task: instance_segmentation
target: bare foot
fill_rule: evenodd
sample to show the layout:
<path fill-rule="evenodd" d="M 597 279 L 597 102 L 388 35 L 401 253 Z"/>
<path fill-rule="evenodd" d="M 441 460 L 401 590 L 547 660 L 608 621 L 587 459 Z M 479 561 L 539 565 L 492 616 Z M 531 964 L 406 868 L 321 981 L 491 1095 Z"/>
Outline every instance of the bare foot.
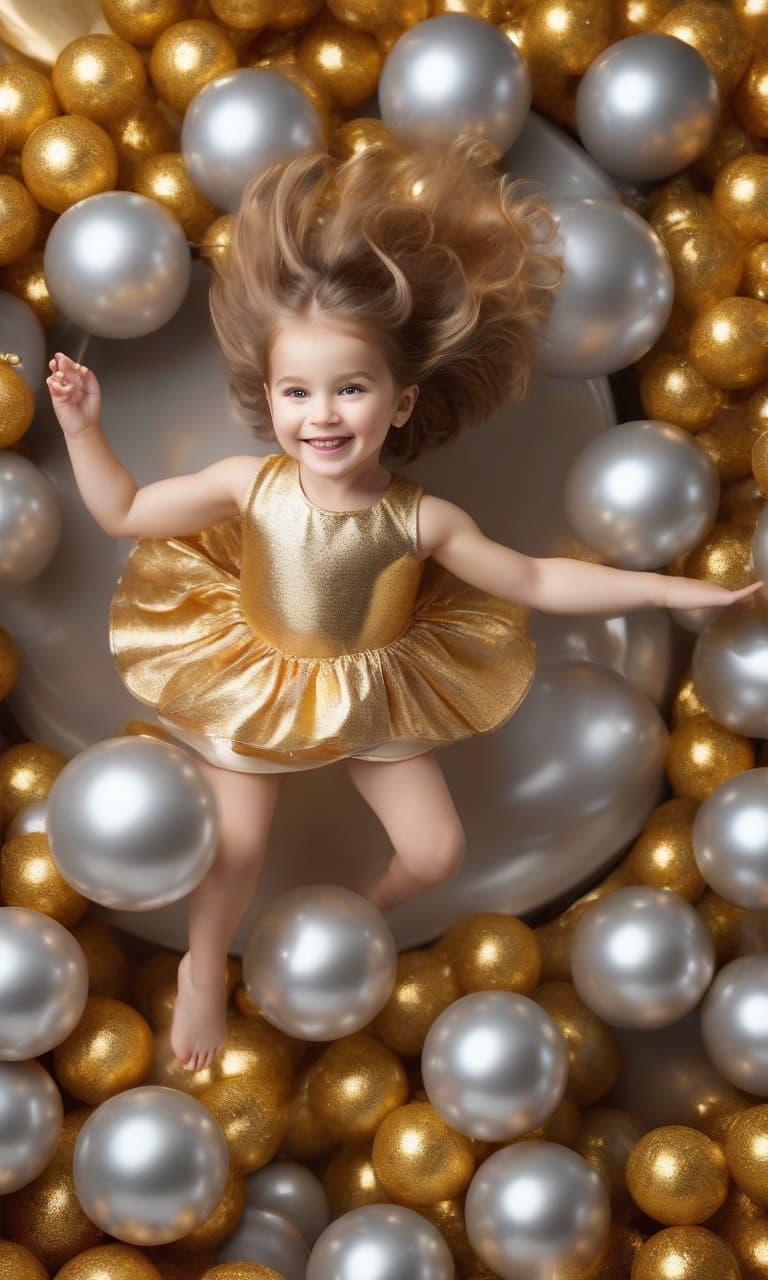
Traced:
<path fill-rule="evenodd" d="M 222 978 L 221 982 L 204 987 L 199 987 L 193 983 L 190 966 L 190 953 L 186 952 L 178 967 L 177 994 L 174 1006 L 171 1034 L 171 1045 L 178 1061 L 188 1071 L 197 1071 L 211 1064 L 223 1045 L 226 1037 L 226 979 Z"/>

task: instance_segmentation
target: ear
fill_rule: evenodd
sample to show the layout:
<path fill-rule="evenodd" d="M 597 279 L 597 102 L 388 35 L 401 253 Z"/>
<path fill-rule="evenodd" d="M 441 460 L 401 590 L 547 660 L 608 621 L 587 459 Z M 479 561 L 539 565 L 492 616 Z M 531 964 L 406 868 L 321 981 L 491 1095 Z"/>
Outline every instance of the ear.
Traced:
<path fill-rule="evenodd" d="M 403 427 L 409 421 L 419 394 L 419 389 L 418 385 L 414 384 L 402 392 L 399 398 L 395 414 L 392 421 L 392 425 L 398 428 Z"/>

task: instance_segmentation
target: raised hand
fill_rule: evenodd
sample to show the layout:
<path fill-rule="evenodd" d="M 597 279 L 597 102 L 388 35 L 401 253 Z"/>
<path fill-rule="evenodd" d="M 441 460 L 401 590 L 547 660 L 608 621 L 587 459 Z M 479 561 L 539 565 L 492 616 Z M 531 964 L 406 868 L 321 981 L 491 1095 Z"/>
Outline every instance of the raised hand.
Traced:
<path fill-rule="evenodd" d="M 74 362 L 66 355 L 58 351 L 49 363 L 51 373 L 47 381 L 55 414 L 64 433 L 71 438 L 87 431 L 100 424 L 101 410 L 101 393 L 99 384 L 93 372 L 85 366 Z"/>
<path fill-rule="evenodd" d="M 727 606 L 755 595 L 765 585 L 759 581 L 737 590 L 731 590 L 710 582 L 684 577 L 670 576 L 665 583 L 663 605 L 680 610 Z"/>

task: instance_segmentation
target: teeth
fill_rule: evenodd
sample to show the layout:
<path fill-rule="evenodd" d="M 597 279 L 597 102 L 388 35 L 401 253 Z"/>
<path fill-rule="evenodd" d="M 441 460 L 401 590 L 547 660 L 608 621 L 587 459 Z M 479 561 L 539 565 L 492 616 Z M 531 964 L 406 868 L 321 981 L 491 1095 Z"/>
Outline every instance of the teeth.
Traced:
<path fill-rule="evenodd" d="M 345 442 L 348 438 L 344 437 L 339 437 L 331 440 L 322 441 L 316 440 L 308 441 L 314 448 L 327 449 L 335 448 L 340 444 Z"/>

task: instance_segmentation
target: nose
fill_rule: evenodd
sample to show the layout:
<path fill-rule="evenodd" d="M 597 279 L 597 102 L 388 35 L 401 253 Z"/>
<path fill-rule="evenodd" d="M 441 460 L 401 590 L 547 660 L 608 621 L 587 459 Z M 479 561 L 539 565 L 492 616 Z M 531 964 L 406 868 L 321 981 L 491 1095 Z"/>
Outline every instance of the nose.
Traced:
<path fill-rule="evenodd" d="M 316 394 L 313 398 L 310 414 L 310 422 L 317 424 L 323 424 L 329 422 L 339 422 L 339 413 L 337 408 L 332 399 L 328 397 Z"/>

